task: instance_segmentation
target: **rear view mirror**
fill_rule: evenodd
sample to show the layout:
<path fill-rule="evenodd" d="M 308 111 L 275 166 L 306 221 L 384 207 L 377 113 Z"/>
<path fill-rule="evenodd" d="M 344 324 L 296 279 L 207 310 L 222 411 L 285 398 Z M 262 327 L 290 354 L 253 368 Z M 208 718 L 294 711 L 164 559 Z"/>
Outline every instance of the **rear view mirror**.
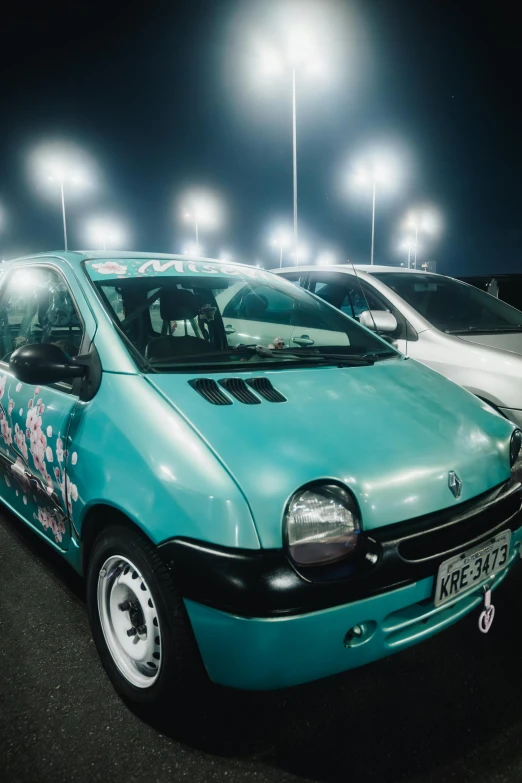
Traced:
<path fill-rule="evenodd" d="M 65 381 L 84 376 L 86 372 L 86 367 L 69 360 L 65 353 L 57 346 L 53 344 L 29 344 L 19 348 L 12 353 L 9 364 L 9 368 L 16 378 L 22 382 L 36 385 L 43 384 L 50 384 Z"/>
<path fill-rule="evenodd" d="M 375 331 L 385 333 L 392 333 L 397 329 L 398 325 L 397 321 L 394 315 L 387 311 L 374 310 L 361 313 L 359 320 L 360 324 Z"/>

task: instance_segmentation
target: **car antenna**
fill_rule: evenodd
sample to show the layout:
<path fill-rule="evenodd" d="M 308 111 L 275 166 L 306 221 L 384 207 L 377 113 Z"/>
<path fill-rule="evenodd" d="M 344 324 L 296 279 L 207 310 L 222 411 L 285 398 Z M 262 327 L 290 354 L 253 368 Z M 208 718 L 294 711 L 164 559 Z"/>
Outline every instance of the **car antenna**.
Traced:
<path fill-rule="evenodd" d="M 351 267 L 358 283 L 369 312 L 373 323 L 375 332 L 378 334 L 377 326 L 376 325 L 372 311 L 370 307 L 363 287 L 361 282 L 358 277 L 357 272 L 353 263 L 348 258 L 347 262 Z"/>

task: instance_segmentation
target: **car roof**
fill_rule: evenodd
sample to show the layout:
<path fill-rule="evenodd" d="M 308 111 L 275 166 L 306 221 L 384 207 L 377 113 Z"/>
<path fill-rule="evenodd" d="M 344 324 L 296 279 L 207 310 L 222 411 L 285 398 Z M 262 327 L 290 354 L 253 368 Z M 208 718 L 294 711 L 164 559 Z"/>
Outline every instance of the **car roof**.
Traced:
<path fill-rule="evenodd" d="M 502 279 L 502 280 L 514 278 L 522 278 L 522 273 L 492 273 L 485 275 L 469 275 L 459 276 L 458 279 L 463 280 L 483 280 Z"/>
<path fill-rule="evenodd" d="M 431 272 L 427 273 L 418 269 L 411 269 L 389 265 L 340 264 L 334 265 L 325 264 L 317 265 L 312 265 L 287 267 L 280 269 L 269 270 L 276 273 L 283 272 L 292 272 L 301 271 L 305 272 L 314 271 L 332 271 L 353 274 L 353 269 L 370 274 L 384 273 L 388 272 L 410 274 L 436 274 Z"/>
<path fill-rule="evenodd" d="M 148 252 L 128 251 L 104 251 L 76 250 L 72 251 L 56 250 L 47 251 L 6 260 L 5 264 L 42 258 L 57 257 L 69 261 L 79 263 L 85 260 L 91 259 L 112 260 L 134 259 L 155 260 L 181 260 L 187 262 L 199 262 L 219 264 L 221 266 L 232 267 L 252 267 L 253 265 L 230 261 L 230 262 L 208 257 L 194 256 L 189 257 L 184 255 Z"/>

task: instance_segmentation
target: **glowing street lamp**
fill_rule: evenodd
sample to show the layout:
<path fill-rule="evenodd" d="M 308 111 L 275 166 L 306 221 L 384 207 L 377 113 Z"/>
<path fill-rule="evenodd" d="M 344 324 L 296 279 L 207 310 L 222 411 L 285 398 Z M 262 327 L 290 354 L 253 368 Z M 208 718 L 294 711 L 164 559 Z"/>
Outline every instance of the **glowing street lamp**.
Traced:
<path fill-rule="evenodd" d="M 90 240 L 98 247 L 105 250 L 109 247 L 121 246 L 125 240 L 124 230 L 118 224 L 109 219 L 97 219 L 90 222 L 87 227 Z"/>
<path fill-rule="evenodd" d="M 46 185 L 49 191 L 59 192 L 60 197 L 63 228 L 64 250 L 68 250 L 66 203 L 75 190 L 85 191 L 92 188 L 93 184 L 99 177 L 95 164 L 85 152 L 74 144 L 66 141 L 46 141 L 32 149 L 28 158 L 28 162 L 31 178 L 38 189 L 42 190 L 42 185 Z"/>
<path fill-rule="evenodd" d="M 310 253 L 310 249 L 307 245 L 301 244 L 297 246 L 295 251 L 291 253 L 291 256 L 294 260 L 294 265 L 299 265 L 299 263 L 308 259 Z"/>
<path fill-rule="evenodd" d="M 80 186 L 85 185 L 86 181 L 84 175 L 80 172 L 70 167 L 65 163 L 56 163 L 50 167 L 52 174 L 48 174 L 48 180 L 59 185 L 60 189 L 62 211 L 64 242 L 64 250 L 68 249 L 66 216 L 65 195 L 65 185 Z"/>
<path fill-rule="evenodd" d="M 280 268 L 282 267 L 283 257 L 283 250 L 289 247 L 291 243 L 291 238 L 289 233 L 283 230 L 279 230 L 275 234 L 270 241 L 270 244 L 279 251 L 279 264 Z"/>
<path fill-rule="evenodd" d="M 334 253 L 329 251 L 324 251 L 318 255 L 316 264 L 321 265 L 334 265 L 338 262 Z"/>
<path fill-rule="evenodd" d="M 435 235 L 440 228 L 440 222 L 437 215 L 431 210 L 416 209 L 411 211 L 407 217 L 405 224 L 408 229 L 414 232 L 414 236 L 413 251 L 414 255 L 413 262 L 413 268 L 417 269 L 418 237 L 419 233 L 425 233 L 429 235 Z"/>
<path fill-rule="evenodd" d="M 407 268 L 409 269 L 411 266 L 411 254 L 412 250 L 416 248 L 416 240 L 414 236 L 409 236 L 402 241 L 398 249 L 402 251 L 407 251 Z"/>
<path fill-rule="evenodd" d="M 375 214 L 376 212 L 376 194 L 378 185 L 389 185 L 395 180 L 395 172 L 393 167 L 388 161 L 375 158 L 357 168 L 353 181 L 355 185 L 372 189 L 372 217 L 371 240 L 371 249 L 370 264 L 374 265 Z"/>
<path fill-rule="evenodd" d="M 205 192 L 195 192 L 185 197 L 184 202 L 186 206 L 183 210 L 183 218 L 187 221 L 193 223 L 195 232 L 195 245 L 199 249 L 199 235 L 201 227 L 208 228 L 214 228 L 220 223 L 221 217 L 221 208 L 217 199 L 210 194 Z"/>
<path fill-rule="evenodd" d="M 265 48 L 261 54 L 261 68 L 266 75 L 275 76 L 285 73 L 291 75 L 292 91 L 292 150 L 293 172 L 293 241 L 294 255 L 298 246 L 298 212 L 297 189 L 297 101 L 296 86 L 297 74 L 316 74 L 322 71 L 322 65 L 317 56 L 316 50 L 317 46 L 307 31 L 300 29 L 296 29 L 291 32 L 286 45 L 280 53 L 272 48 Z"/>

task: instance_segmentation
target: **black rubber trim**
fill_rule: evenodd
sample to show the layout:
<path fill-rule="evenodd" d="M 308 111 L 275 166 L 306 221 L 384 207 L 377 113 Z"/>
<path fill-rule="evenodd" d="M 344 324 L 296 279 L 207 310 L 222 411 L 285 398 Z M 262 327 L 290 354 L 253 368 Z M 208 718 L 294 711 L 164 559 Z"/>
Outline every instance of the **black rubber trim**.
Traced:
<path fill-rule="evenodd" d="M 187 538 L 172 539 L 160 545 L 158 551 L 171 570 L 176 584 L 184 598 L 240 616 L 259 617 L 299 614 L 344 604 L 386 592 L 436 574 L 441 563 L 454 554 L 480 544 L 505 529 L 517 530 L 522 525 L 521 486 L 502 486 L 458 508 L 362 534 L 354 556 L 334 566 L 297 571 L 282 549 L 249 550 L 223 547 Z M 421 559 L 406 559 L 401 554 L 401 545 L 412 539 L 426 537 L 428 554 Z M 472 530 L 471 521 L 485 512 L 492 523 L 488 529 Z M 446 530 L 447 546 L 442 552 L 437 536 L 441 527 Z M 437 542 L 433 552 L 433 539 Z"/>

